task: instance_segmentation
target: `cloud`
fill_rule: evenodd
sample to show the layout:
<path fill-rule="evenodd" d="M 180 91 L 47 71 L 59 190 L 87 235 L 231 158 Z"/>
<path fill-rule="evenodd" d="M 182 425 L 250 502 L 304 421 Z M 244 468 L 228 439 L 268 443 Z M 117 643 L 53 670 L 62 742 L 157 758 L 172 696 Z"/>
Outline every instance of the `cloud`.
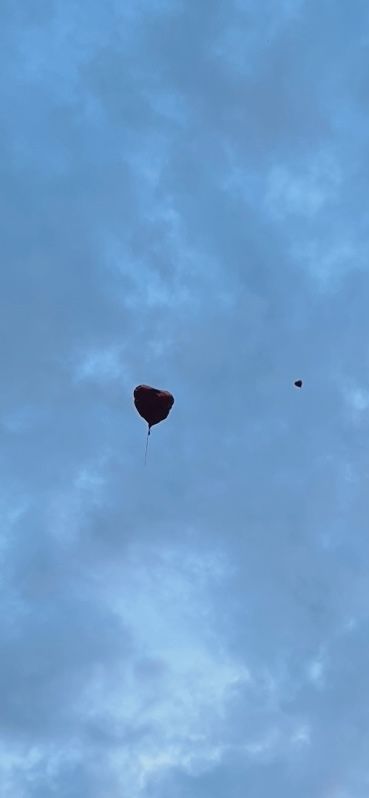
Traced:
<path fill-rule="evenodd" d="M 276 216 L 282 215 L 283 217 L 291 213 L 301 214 L 309 216 L 317 214 L 327 202 L 337 197 L 337 189 L 339 185 L 339 171 L 337 165 L 333 163 L 324 163 L 324 158 L 318 158 L 313 162 L 305 176 L 295 176 L 281 167 L 272 169 L 269 179 L 266 201 L 267 205 Z"/>
<path fill-rule="evenodd" d="M 2 533 L 0 551 L 2 604 L 0 682 L 2 690 L 0 773 L 4 796 L 117 798 L 274 796 L 312 798 L 358 798 L 367 793 L 367 724 L 363 699 L 367 689 L 367 378 L 366 71 L 366 4 L 337 9 L 334 2 L 230 3 L 137 2 L 100 4 L 19 2 L 4 4 L 0 59 L 6 113 L 2 130 L 2 271 L 0 301 L 2 388 L 0 400 Z M 177 401 L 169 420 L 152 431 L 147 468 L 143 468 L 145 429 L 132 404 L 132 389 L 142 381 L 172 389 Z M 302 392 L 292 390 L 295 377 L 305 379 Z"/>

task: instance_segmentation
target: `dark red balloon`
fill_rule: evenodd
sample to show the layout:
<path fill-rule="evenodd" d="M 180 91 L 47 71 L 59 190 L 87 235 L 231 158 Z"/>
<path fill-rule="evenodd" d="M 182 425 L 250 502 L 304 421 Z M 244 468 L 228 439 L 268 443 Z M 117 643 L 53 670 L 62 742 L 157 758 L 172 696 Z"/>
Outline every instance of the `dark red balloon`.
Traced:
<path fill-rule="evenodd" d="M 295 387 L 300 388 L 302 388 L 303 382 L 301 379 L 299 379 L 294 382 Z"/>
<path fill-rule="evenodd" d="M 174 398 L 171 393 L 145 385 L 138 385 L 134 391 L 134 403 L 138 412 L 145 420 L 149 424 L 149 429 L 155 425 L 166 419 L 174 403 Z"/>

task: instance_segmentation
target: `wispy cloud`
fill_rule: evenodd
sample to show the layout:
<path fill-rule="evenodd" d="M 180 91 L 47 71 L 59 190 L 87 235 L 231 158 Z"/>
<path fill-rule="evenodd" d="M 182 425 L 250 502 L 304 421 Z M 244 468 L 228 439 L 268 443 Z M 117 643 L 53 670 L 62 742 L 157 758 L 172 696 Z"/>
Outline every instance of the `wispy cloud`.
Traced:
<path fill-rule="evenodd" d="M 1 30 L 2 146 L 0 341 L 2 381 L 0 400 L 1 455 L 1 717 L 0 778 L 3 798 L 122 798 L 220 798 L 239 797 L 363 798 L 368 787 L 366 693 L 368 689 L 367 620 L 369 546 L 367 542 L 368 325 L 367 214 L 367 6 L 363 0 L 348 8 L 332 2 L 191 3 L 145 0 L 123 3 L 5 2 Z M 170 389 L 177 399 L 170 418 L 151 432 L 148 466 L 144 467 L 145 426 L 133 407 L 132 390 L 140 381 Z M 302 392 L 292 389 L 296 376 L 305 380 Z"/>

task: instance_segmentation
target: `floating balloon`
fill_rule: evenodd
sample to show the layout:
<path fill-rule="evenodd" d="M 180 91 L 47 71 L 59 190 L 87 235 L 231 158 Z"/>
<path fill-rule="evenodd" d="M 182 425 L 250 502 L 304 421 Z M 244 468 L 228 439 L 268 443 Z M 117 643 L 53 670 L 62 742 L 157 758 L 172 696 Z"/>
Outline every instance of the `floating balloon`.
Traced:
<path fill-rule="evenodd" d="M 138 385 L 134 391 L 134 403 L 138 412 L 148 425 L 148 431 L 145 455 L 145 464 L 146 462 L 148 439 L 150 433 L 151 427 L 159 423 L 168 417 L 170 411 L 174 403 L 174 398 L 172 394 L 167 391 L 158 389 L 145 385 Z"/>
<path fill-rule="evenodd" d="M 300 379 L 299 379 L 294 382 L 294 386 L 298 388 L 302 388 L 303 384 L 303 381 Z"/>
<path fill-rule="evenodd" d="M 140 385 L 135 388 L 134 393 L 134 400 L 135 406 L 138 412 L 145 420 L 150 428 L 155 425 L 166 419 L 174 403 L 174 398 L 171 393 L 145 385 Z"/>

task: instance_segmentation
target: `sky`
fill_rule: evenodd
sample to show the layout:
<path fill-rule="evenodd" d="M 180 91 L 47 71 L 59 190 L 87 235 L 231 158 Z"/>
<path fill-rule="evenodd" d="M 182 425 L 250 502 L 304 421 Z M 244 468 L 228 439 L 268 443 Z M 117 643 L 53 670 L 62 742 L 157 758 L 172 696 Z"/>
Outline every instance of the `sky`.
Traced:
<path fill-rule="evenodd" d="M 369 793 L 369 562 L 368 509 L 369 359 L 368 274 L 369 9 L 365 0 L 119 0 L 2 0 L 0 43 L 1 126 L 0 413 L 1 598 L 0 637 L 0 781 L 2 798 L 365 798 Z M 145 425 L 133 408 L 132 391 L 141 382 L 172 391 L 176 401 L 168 419 L 152 431 L 147 465 L 144 469 Z M 296 378 L 305 380 L 301 392 L 292 386 Z"/>

